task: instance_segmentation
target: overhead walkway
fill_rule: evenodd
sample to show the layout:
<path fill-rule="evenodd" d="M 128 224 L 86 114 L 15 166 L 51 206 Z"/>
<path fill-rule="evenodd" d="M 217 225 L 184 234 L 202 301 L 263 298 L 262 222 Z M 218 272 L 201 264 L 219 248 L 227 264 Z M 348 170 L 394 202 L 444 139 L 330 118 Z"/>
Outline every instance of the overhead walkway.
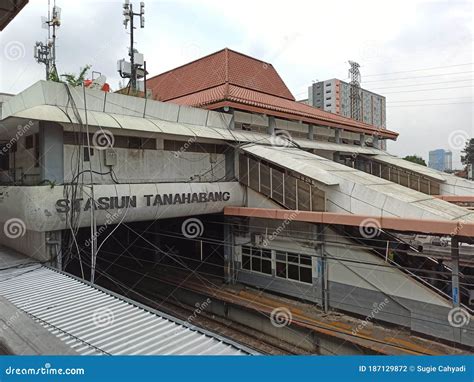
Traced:
<path fill-rule="evenodd" d="M 274 214 L 272 210 L 263 210 L 255 216 L 251 210 L 230 214 L 231 208 L 226 208 L 226 214 L 258 219 L 266 218 L 284 221 L 299 221 L 322 224 L 327 227 L 333 224 L 359 226 L 370 220 L 377 228 L 416 232 L 420 227 L 436 234 L 456 233 L 468 237 L 474 236 L 474 212 L 429 195 L 296 148 L 266 146 L 249 144 L 242 147 L 239 159 L 239 182 L 270 198 L 274 203 L 291 211 Z M 370 248 L 353 248 L 351 239 L 342 234 L 326 229 L 338 245 L 327 244 L 325 251 L 328 257 L 329 306 L 362 315 L 370 314 L 374 301 L 382 301 L 387 297 L 391 302 L 389 309 L 378 316 L 382 320 L 409 327 L 418 332 L 464 343 L 474 343 L 474 332 L 470 326 L 461 335 L 454 333 L 447 319 L 453 305 L 449 297 L 424 284 L 410 274 L 395 266 L 391 267 Z M 304 295 L 321 304 L 320 294 L 307 290 Z M 317 195 L 317 203 L 313 202 L 313 195 Z"/>
<path fill-rule="evenodd" d="M 296 148 L 277 147 L 249 144 L 241 148 L 243 156 L 254 160 L 254 163 L 269 163 L 280 168 L 291 172 L 293 177 L 299 177 L 304 182 L 311 184 L 325 194 L 325 212 L 341 212 L 378 217 L 396 217 L 422 219 L 462 220 L 466 222 L 474 221 L 474 213 L 463 208 L 437 198 L 378 177 Z M 262 174 L 258 175 L 259 167 L 249 164 L 248 173 L 255 179 L 266 179 Z M 282 186 L 277 182 L 271 185 L 274 189 Z M 241 183 L 248 184 L 240 177 Z M 261 184 L 260 189 L 265 186 Z"/>
<path fill-rule="evenodd" d="M 469 180 L 465 179 L 418 164 L 403 159 L 384 152 L 380 152 L 374 155 L 368 155 L 364 153 L 354 159 L 354 167 L 360 170 L 404 186 L 421 192 L 430 195 L 465 196 L 474 196 L 474 182 Z"/>

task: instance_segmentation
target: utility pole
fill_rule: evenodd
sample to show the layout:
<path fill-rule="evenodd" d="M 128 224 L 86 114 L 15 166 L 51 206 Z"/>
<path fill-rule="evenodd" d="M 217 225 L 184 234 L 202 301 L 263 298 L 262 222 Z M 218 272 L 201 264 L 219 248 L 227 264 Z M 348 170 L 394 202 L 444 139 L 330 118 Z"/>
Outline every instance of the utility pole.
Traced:
<path fill-rule="evenodd" d="M 52 12 L 51 11 L 50 1 L 48 0 L 48 18 L 42 17 L 42 23 L 43 27 L 48 29 L 48 38 L 46 43 L 36 41 L 34 49 L 34 57 L 38 63 L 45 65 L 46 76 L 46 80 L 50 80 L 50 74 L 54 71 L 57 75 L 56 64 L 56 30 L 61 24 L 60 16 L 61 14 L 61 9 L 56 6 L 55 0 L 53 5 Z"/>
<path fill-rule="evenodd" d="M 138 53 L 134 48 L 134 16 L 140 16 L 140 28 L 144 28 L 144 2 L 140 2 L 140 12 L 136 14 L 133 10 L 133 5 L 129 0 L 125 0 L 123 6 L 124 21 L 123 22 L 126 30 L 129 25 L 130 33 L 130 46 L 129 51 L 130 63 L 127 63 L 123 60 L 118 61 L 118 70 L 122 78 L 130 78 L 130 86 L 134 94 L 137 90 L 137 78 L 144 78 L 144 69 L 141 69 L 144 63 L 142 54 Z"/>
<path fill-rule="evenodd" d="M 362 120 L 361 115 L 362 117 L 361 104 L 360 89 L 361 75 L 359 70 L 360 66 L 357 62 L 349 61 L 350 67 L 349 71 L 350 83 L 350 89 L 351 111 L 351 118 L 358 121 Z"/>

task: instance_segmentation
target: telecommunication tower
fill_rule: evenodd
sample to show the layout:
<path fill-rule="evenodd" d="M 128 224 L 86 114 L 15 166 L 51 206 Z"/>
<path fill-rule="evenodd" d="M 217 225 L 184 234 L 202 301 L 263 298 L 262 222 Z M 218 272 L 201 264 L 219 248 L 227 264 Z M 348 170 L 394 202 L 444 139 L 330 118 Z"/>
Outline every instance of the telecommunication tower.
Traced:
<path fill-rule="evenodd" d="M 146 73 L 144 58 L 143 54 L 139 53 L 134 47 L 134 16 L 140 16 L 140 28 L 144 28 L 145 19 L 144 16 L 144 2 L 140 2 L 140 12 L 136 14 L 133 10 L 133 5 L 129 0 L 125 0 L 123 4 L 123 13 L 124 19 L 123 23 L 126 30 L 129 26 L 130 34 L 130 43 L 129 54 L 130 62 L 128 62 L 123 59 L 119 60 L 117 64 L 119 73 L 122 78 L 130 78 L 130 86 L 134 94 L 137 90 L 137 80 L 145 77 Z"/>
<path fill-rule="evenodd" d="M 38 63 L 45 65 L 46 75 L 46 80 L 49 80 L 51 73 L 55 73 L 57 76 L 56 63 L 56 30 L 61 24 L 61 9 L 56 6 L 56 2 L 55 0 L 51 10 L 50 0 L 48 0 L 48 17 L 42 17 L 42 27 L 48 30 L 48 38 L 46 43 L 38 41 L 35 43 L 34 50 L 34 57 Z"/>

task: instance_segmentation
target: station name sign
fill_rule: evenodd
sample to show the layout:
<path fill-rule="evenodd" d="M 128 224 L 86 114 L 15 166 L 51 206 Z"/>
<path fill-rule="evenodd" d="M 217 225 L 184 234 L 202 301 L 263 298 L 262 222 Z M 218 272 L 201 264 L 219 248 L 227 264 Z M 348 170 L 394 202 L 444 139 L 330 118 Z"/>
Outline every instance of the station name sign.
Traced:
<path fill-rule="evenodd" d="M 72 210 L 77 211 L 87 211 L 94 207 L 97 210 L 104 210 L 128 208 L 137 208 L 137 198 L 136 194 L 131 196 L 104 196 L 96 198 L 95 204 L 91 198 L 87 199 L 82 198 L 73 200 L 65 199 L 61 199 L 57 200 L 55 205 L 57 213 L 67 213 Z M 142 195 L 144 203 L 139 206 L 154 207 L 169 205 L 176 205 L 196 203 L 209 203 L 226 201 L 230 200 L 230 192 L 206 192 L 155 194 Z"/>

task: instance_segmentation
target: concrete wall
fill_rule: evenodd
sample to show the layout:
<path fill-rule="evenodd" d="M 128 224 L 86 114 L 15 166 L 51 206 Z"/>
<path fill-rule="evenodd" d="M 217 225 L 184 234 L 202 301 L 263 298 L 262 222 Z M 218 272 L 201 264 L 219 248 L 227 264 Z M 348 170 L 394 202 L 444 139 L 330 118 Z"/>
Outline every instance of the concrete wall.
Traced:
<path fill-rule="evenodd" d="M 6 144 L 12 145 L 16 143 L 16 152 L 9 152 L 9 164 L 12 174 L 16 174 L 15 177 L 16 182 L 28 185 L 37 184 L 40 180 L 40 166 L 36 166 L 35 155 L 35 134 L 39 132 L 39 123 L 37 122 L 31 121 L 17 125 L 17 130 L 18 134 L 10 135 L 6 135 L 4 138 Z M 0 182 L 8 182 L 13 180 L 8 171 L 2 172 L 0 170 Z M 32 148 L 26 149 L 25 144 L 27 136 L 32 136 L 34 144 Z"/>
<path fill-rule="evenodd" d="M 204 174 L 194 180 L 206 182 L 225 178 L 225 154 L 210 155 L 205 153 L 183 152 L 177 153 L 172 151 L 158 150 L 114 148 L 117 155 L 117 165 L 112 168 L 119 182 L 128 183 L 171 182 L 187 182 L 194 176 Z M 70 182 L 72 178 L 71 164 L 76 162 L 70 158 L 77 158 L 77 146 L 64 145 L 64 154 L 65 181 Z M 109 171 L 109 167 L 105 165 L 105 151 L 95 149 L 91 159 L 92 168 L 96 171 L 105 173 Z M 104 184 L 113 184 L 112 178 L 108 175 L 93 174 L 94 182 Z M 88 169 L 89 163 L 84 161 L 84 168 Z M 89 174 L 87 174 L 87 182 L 89 182 Z"/>
<path fill-rule="evenodd" d="M 136 207 L 100 209 L 96 210 L 97 225 L 110 224 L 116 224 L 123 219 L 124 222 L 143 221 L 215 213 L 220 213 L 225 206 L 245 206 L 245 198 L 244 189 L 238 182 L 215 182 L 213 183 L 167 183 L 94 185 L 94 195 L 96 200 L 102 198 L 117 199 L 120 203 L 124 197 L 136 197 Z M 61 230 L 69 227 L 67 212 L 61 212 L 61 208 L 67 204 L 58 205 L 58 201 L 65 202 L 67 193 L 71 194 L 72 188 L 63 186 L 43 186 L 31 187 L 9 186 L 0 188 L 0 227 L 10 219 L 19 219 L 26 230 L 45 232 Z M 229 200 L 176 203 L 161 205 L 153 205 L 155 195 L 199 193 L 214 193 L 217 192 L 229 192 Z M 77 196 L 79 208 L 78 224 L 82 227 L 90 225 L 90 208 L 87 208 L 91 187 L 85 186 L 77 188 Z M 147 205 L 147 199 L 144 195 L 150 195 L 151 205 Z M 28 246 L 37 244 L 19 243 L 14 245 Z M 5 246 L 11 246 L 5 241 Z"/>
<path fill-rule="evenodd" d="M 33 231 L 19 226 L 20 231 L 11 231 L 15 235 L 7 235 L 8 229 L 13 229 L 11 224 L 13 223 L 6 221 L 0 223 L 0 244 L 15 250 L 32 258 L 41 261 L 49 261 L 51 257 L 50 249 L 46 245 L 46 233 L 44 232 Z M 20 232 L 19 237 L 16 236 L 15 232 Z"/>
<path fill-rule="evenodd" d="M 377 310 L 375 319 L 407 327 L 416 332 L 450 341 L 454 341 L 467 345 L 474 346 L 474 323 L 464 326 L 461 330 L 450 325 L 447 318 L 452 307 L 448 301 L 394 267 L 382 267 L 365 263 L 386 265 L 379 257 L 365 250 L 349 247 L 350 241 L 330 230 L 325 230 L 333 244 L 326 242 L 325 249 L 327 255 L 329 287 L 329 307 L 353 313 L 365 317 L 370 316 L 378 305 L 383 307 Z M 276 239 L 269 241 L 265 248 L 313 255 L 313 284 L 302 283 L 275 277 L 275 272 L 271 275 L 241 269 L 241 244 L 249 245 L 255 233 L 269 238 L 278 226 L 278 222 L 267 220 L 263 223 L 257 219 L 249 219 L 250 232 L 246 235 L 241 234 L 235 238 L 234 258 L 237 269 L 237 280 L 246 284 L 313 302 L 319 305 L 322 303 L 322 293 L 320 281 L 321 263 L 321 251 L 314 241 L 315 235 L 307 226 L 290 222 Z"/>

